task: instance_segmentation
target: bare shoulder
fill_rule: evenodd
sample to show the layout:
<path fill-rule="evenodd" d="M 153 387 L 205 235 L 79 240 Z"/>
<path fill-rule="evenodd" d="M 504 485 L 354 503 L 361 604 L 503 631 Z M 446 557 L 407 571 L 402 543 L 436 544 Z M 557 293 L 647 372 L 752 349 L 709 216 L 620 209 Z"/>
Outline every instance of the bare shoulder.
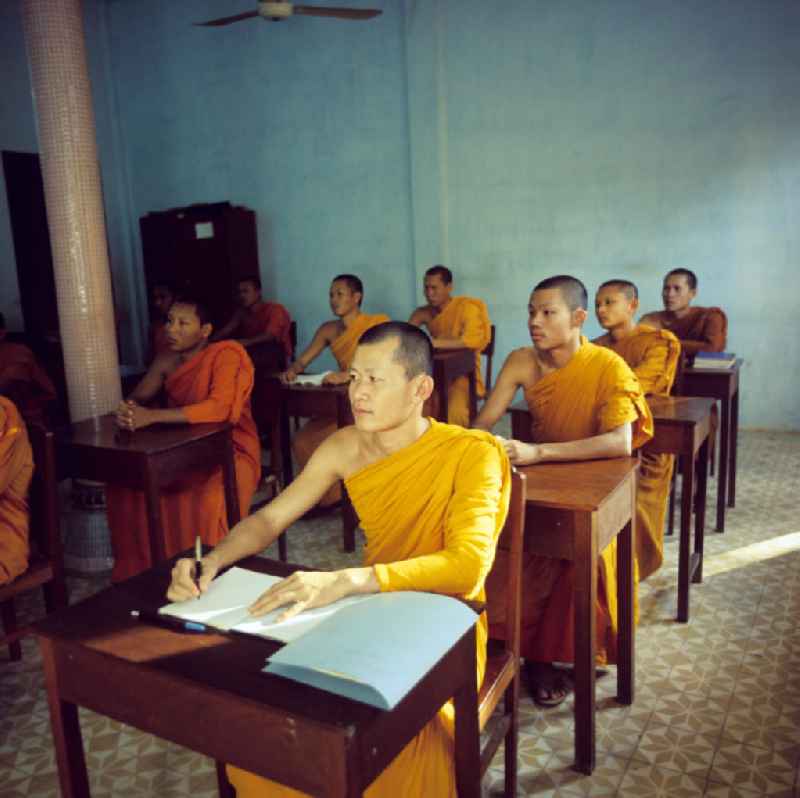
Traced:
<path fill-rule="evenodd" d="M 339 324 L 340 324 L 338 320 L 331 320 L 322 323 L 317 331 L 317 335 L 322 337 L 328 343 L 336 338 L 340 333 Z"/>
<path fill-rule="evenodd" d="M 645 324 L 660 329 L 663 327 L 662 313 L 657 311 L 655 312 L 651 312 L 644 315 L 639 319 L 639 324 Z"/>
<path fill-rule="evenodd" d="M 355 426 L 348 426 L 335 430 L 318 448 L 314 455 L 326 469 L 333 471 L 341 478 L 345 479 L 365 465 L 363 461 L 361 435 Z"/>
<path fill-rule="evenodd" d="M 150 373 L 161 377 L 165 377 L 172 373 L 177 368 L 180 363 L 180 354 L 176 352 L 164 351 L 156 356 L 150 368 Z"/>

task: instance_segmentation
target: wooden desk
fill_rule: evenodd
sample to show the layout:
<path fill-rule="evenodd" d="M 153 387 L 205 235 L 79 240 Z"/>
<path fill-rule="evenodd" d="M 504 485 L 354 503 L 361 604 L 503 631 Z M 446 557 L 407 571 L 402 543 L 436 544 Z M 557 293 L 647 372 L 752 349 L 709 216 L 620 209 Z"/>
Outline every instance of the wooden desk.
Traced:
<path fill-rule="evenodd" d="M 739 400 L 739 373 L 743 360 L 738 358 L 731 369 L 705 369 L 687 368 L 683 370 L 682 383 L 680 392 L 682 396 L 708 397 L 720 400 L 721 404 L 720 437 L 720 451 L 716 527 L 718 532 L 724 532 L 726 503 L 729 507 L 735 507 L 738 430 Z"/>
<path fill-rule="evenodd" d="M 678 591 L 678 622 L 689 621 L 689 598 L 690 582 L 702 583 L 702 567 L 708 463 L 708 446 L 711 412 L 714 400 L 710 398 L 690 397 L 658 397 L 652 396 L 647 398 L 655 423 L 654 437 L 644 446 L 644 451 L 654 454 L 673 454 L 679 456 L 682 472 L 682 483 Z M 694 551 L 690 554 L 692 505 L 695 494 L 695 463 L 697 459 L 697 482 Z"/>
<path fill-rule="evenodd" d="M 316 386 L 292 384 L 286 385 L 276 380 L 275 389 L 279 392 L 280 412 L 271 414 L 273 419 L 271 433 L 273 463 L 281 462 L 284 487 L 293 480 L 290 431 L 289 422 L 290 417 L 327 417 L 335 420 L 339 428 L 353 423 L 347 385 L 330 385 Z M 345 488 L 342 483 L 342 514 L 344 549 L 349 552 L 355 551 L 355 532 L 358 522 Z"/>
<path fill-rule="evenodd" d="M 617 564 L 618 635 L 617 700 L 622 704 L 632 704 L 634 696 L 634 625 L 633 616 L 636 497 L 636 475 L 639 460 L 632 457 L 608 460 L 541 464 L 521 468 L 527 476 L 526 499 L 526 551 L 545 556 L 572 560 L 575 564 L 575 710 L 576 769 L 590 775 L 595 765 L 595 663 L 597 572 L 599 554 L 615 536 L 618 540 Z M 531 442 L 531 418 L 526 404 L 522 402 L 510 407 L 513 439 Z"/>
<path fill-rule="evenodd" d="M 163 604 L 171 563 L 167 563 L 48 617 L 36 627 L 42 655 L 62 797 L 81 798 L 90 794 L 77 707 L 82 706 L 203 754 L 324 798 L 359 796 L 451 696 L 456 704 L 456 768 L 459 796 L 476 798 L 480 795 L 475 630 L 473 625 L 393 711 L 386 712 L 260 671 L 267 657 L 279 647 L 277 643 L 245 635 L 184 634 L 131 621 L 131 609 L 154 609 Z M 253 558 L 239 564 L 282 576 L 293 569 L 277 562 Z"/>
<path fill-rule="evenodd" d="M 219 464 L 222 468 L 228 523 L 231 528 L 240 520 L 231 429 L 230 423 L 170 425 L 158 424 L 131 433 L 118 430 L 113 413 L 83 421 L 57 431 L 56 435 L 59 475 L 103 482 L 123 484 L 144 491 L 152 563 L 161 563 L 167 556 L 159 502 L 160 490 L 191 469 Z"/>
<path fill-rule="evenodd" d="M 600 553 L 616 537 L 618 541 L 617 560 L 618 641 L 617 700 L 623 704 L 632 704 L 634 696 L 634 550 L 637 459 L 632 457 L 597 461 L 539 464 L 520 468 L 527 478 L 526 490 L 525 551 L 549 557 L 571 560 L 574 564 L 575 734 L 575 768 L 590 775 L 595 767 L 595 694 L 596 616 L 598 561 Z"/>
<path fill-rule="evenodd" d="M 475 351 L 465 348 L 456 349 L 440 349 L 434 350 L 434 376 L 435 390 L 438 395 L 437 421 L 447 422 L 448 410 L 448 392 L 450 383 L 455 379 L 461 376 L 467 376 L 469 383 L 469 407 L 470 421 L 474 420 L 477 415 L 477 391 L 475 375 Z"/>

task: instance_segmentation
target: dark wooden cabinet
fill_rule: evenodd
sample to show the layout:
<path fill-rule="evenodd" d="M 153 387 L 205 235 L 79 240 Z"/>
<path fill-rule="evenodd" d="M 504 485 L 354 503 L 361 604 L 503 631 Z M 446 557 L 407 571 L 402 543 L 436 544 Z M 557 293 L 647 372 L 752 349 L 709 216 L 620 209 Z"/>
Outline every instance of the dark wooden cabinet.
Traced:
<path fill-rule="evenodd" d="M 149 297 L 154 284 L 163 281 L 170 283 L 180 290 L 188 288 L 200 295 L 209 305 L 215 324 L 224 324 L 233 309 L 235 284 L 242 276 L 259 273 L 258 249 L 255 214 L 252 210 L 225 202 L 202 204 L 149 213 L 140 219 L 146 285 Z"/>

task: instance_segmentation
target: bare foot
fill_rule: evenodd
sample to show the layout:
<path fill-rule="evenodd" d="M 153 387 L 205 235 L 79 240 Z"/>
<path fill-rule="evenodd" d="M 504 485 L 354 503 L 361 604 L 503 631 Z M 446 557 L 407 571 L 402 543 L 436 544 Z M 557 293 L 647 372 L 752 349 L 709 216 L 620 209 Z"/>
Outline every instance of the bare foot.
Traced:
<path fill-rule="evenodd" d="M 547 708 L 558 706 L 565 700 L 571 689 L 569 684 L 560 670 L 554 667 L 551 663 L 533 662 L 526 662 L 525 669 L 529 690 L 535 704 Z"/>

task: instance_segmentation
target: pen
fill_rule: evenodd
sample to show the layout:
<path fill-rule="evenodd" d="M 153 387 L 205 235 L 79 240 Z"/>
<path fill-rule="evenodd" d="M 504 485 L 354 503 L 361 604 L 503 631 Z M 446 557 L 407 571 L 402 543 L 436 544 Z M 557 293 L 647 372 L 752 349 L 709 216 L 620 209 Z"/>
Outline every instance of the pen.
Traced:
<path fill-rule="evenodd" d="M 202 546 L 201 537 L 197 534 L 195 545 L 195 583 L 199 591 L 200 587 L 199 584 L 202 573 Z"/>
<path fill-rule="evenodd" d="M 143 610 L 132 610 L 130 614 L 135 619 L 176 631 L 204 633 L 209 631 L 208 627 L 204 624 L 197 622 L 179 619 Z"/>

